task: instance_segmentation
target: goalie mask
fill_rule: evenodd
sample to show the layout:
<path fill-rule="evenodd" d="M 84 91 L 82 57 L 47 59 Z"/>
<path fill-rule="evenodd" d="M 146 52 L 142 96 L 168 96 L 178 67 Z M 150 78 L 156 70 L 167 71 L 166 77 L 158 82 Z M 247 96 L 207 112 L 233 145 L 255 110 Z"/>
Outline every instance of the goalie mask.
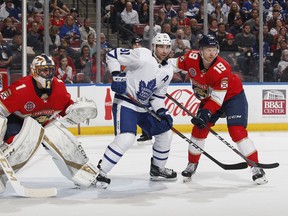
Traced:
<path fill-rule="evenodd" d="M 46 89 L 50 89 L 51 88 L 52 80 L 55 74 L 55 64 L 51 57 L 46 55 L 47 54 L 42 54 L 35 57 L 31 64 L 30 69 L 32 77 L 44 88 Z"/>

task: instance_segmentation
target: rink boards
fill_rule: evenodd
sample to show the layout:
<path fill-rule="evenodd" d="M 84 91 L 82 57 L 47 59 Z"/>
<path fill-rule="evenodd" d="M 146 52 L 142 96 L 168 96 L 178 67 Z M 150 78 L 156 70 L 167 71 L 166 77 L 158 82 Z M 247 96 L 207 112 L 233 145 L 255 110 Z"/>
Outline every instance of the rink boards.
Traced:
<path fill-rule="evenodd" d="M 287 111 L 287 95 L 288 85 L 280 83 L 274 83 L 272 84 L 245 84 L 244 87 L 249 105 L 249 116 L 248 120 L 249 124 L 248 129 L 251 131 L 271 131 L 288 130 Z M 113 123 L 111 111 L 113 97 L 114 93 L 110 89 L 110 85 L 68 85 L 67 88 L 73 99 L 80 96 L 84 96 L 87 98 L 94 100 L 98 108 L 98 114 L 97 118 L 90 121 L 89 126 L 83 124 L 76 126 L 68 126 L 71 131 L 75 134 L 82 135 L 105 134 L 109 134 L 113 133 Z M 195 114 L 199 106 L 199 102 L 193 93 L 189 84 L 171 84 L 168 89 L 168 93 L 179 102 L 183 104 L 190 111 Z M 191 131 L 190 117 L 170 100 L 166 97 L 165 103 L 173 118 L 175 127 L 183 132 L 187 132 Z M 226 119 L 220 119 L 214 129 L 217 131 L 227 131 Z"/>

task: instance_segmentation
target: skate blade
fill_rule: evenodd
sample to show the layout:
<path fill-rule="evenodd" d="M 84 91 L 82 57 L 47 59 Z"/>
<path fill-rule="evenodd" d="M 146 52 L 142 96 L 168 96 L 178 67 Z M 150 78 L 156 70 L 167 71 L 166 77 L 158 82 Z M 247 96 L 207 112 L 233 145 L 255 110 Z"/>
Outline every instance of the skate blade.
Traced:
<path fill-rule="evenodd" d="M 263 185 L 269 182 L 268 181 L 265 177 L 263 178 L 264 177 L 260 178 L 259 178 L 253 181 L 258 185 Z"/>
<path fill-rule="evenodd" d="M 137 141 L 137 144 L 140 145 L 152 145 L 153 144 L 152 140 L 147 140 L 145 141 Z"/>
<path fill-rule="evenodd" d="M 150 176 L 150 180 L 153 181 L 176 181 L 177 179 L 177 177 L 173 178 L 166 178 L 159 176 Z"/>
<path fill-rule="evenodd" d="M 183 183 L 186 183 L 191 182 L 192 178 L 193 177 L 184 177 L 183 175 Z"/>

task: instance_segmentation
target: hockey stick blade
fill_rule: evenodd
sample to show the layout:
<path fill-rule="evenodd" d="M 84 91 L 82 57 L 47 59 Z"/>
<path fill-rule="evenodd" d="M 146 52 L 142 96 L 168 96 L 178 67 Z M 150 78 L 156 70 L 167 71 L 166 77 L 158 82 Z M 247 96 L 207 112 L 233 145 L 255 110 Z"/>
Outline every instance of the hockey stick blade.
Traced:
<path fill-rule="evenodd" d="M 187 142 L 195 147 L 198 151 L 202 153 L 207 157 L 218 165 L 225 170 L 231 170 L 244 169 L 248 167 L 247 163 L 243 162 L 235 164 L 224 164 L 220 162 L 213 157 L 201 148 L 195 143 L 188 138 L 175 128 L 173 127 L 172 126 L 171 130 L 178 135 Z M 129 94 L 126 94 L 129 99 L 130 99 L 144 109 L 150 114 L 154 117 L 159 121 L 161 121 L 160 117 L 154 112 L 153 111 L 149 109 L 144 105 Z"/>
<path fill-rule="evenodd" d="M 251 160 L 246 157 L 237 149 L 229 143 L 216 132 L 212 129 L 206 125 L 205 124 L 205 128 L 206 128 L 221 141 L 231 149 L 237 154 L 241 157 L 249 164 L 254 167 L 257 167 L 265 169 L 270 169 L 275 168 L 279 166 L 279 163 L 274 163 L 268 164 L 258 163 Z M 166 94 L 167 98 L 168 98 L 173 101 L 176 105 L 182 109 L 192 117 L 194 118 L 198 118 L 196 116 L 192 114 L 189 110 L 180 103 L 167 93 Z"/>
<path fill-rule="evenodd" d="M 12 188 L 13 188 L 17 195 L 24 197 L 36 198 L 40 198 L 56 196 L 57 194 L 57 189 L 55 188 L 29 188 L 22 186 L 15 172 L 9 163 L 1 149 L 0 150 L 0 164 L 9 181 L 11 184 Z"/>

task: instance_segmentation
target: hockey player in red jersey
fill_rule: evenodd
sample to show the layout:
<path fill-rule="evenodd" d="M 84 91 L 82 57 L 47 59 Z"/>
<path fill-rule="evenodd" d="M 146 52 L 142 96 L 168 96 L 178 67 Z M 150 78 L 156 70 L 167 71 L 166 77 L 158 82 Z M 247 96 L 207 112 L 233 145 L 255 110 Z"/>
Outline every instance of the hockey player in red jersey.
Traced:
<path fill-rule="evenodd" d="M 0 148 L 7 158 L 11 166 L 17 171 L 23 167 L 31 158 L 41 144 L 45 147 L 49 154 L 51 154 L 55 163 L 64 176 L 79 186 L 84 187 L 89 187 L 97 182 L 98 169 L 91 164 L 81 145 L 77 140 L 60 121 L 55 119 L 56 115 L 64 116 L 67 121 L 77 124 L 96 117 L 97 113 L 97 108 L 95 103 L 85 98 L 81 98 L 74 102 L 66 89 L 65 84 L 54 76 L 55 72 L 55 65 L 51 57 L 43 54 L 35 57 L 31 65 L 30 70 L 31 74 L 18 80 L 5 89 L 0 92 L 0 126 L 1 130 L 0 137 Z M 7 179 L 0 168 L 0 193 L 4 192 Z"/>
<path fill-rule="evenodd" d="M 186 54 L 175 59 L 169 59 L 170 63 L 175 67 L 188 72 L 191 83 L 195 96 L 201 101 L 199 109 L 197 113 L 197 118 L 192 118 L 191 122 L 195 125 L 193 126 L 191 140 L 196 143 L 199 147 L 204 148 L 206 138 L 207 138 L 209 131 L 204 125 L 213 126 L 220 117 L 226 116 L 227 123 L 230 136 L 241 152 L 249 159 L 258 163 L 258 153 L 252 141 L 248 136 L 247 128 L 248 114 L 248 105 L 244 90 L 240 78 L 236 75 L 232 73 L 231 66 L 222 58 L 218 56 L 219 50 L 219 44 L 215 37 L 211 35 L 204 35 L 199 41 L 199 51 L 192 50 Z M 189 181 L 197 168 L 201 153 L 191 145 L 189 145 L 188 156 L 188 164 L 186 168 L 182 173 L 185 181 Z M 267 182 L 263 169 L 252 166 L 252 179 L 258 184 L 263 184 Z"/>

